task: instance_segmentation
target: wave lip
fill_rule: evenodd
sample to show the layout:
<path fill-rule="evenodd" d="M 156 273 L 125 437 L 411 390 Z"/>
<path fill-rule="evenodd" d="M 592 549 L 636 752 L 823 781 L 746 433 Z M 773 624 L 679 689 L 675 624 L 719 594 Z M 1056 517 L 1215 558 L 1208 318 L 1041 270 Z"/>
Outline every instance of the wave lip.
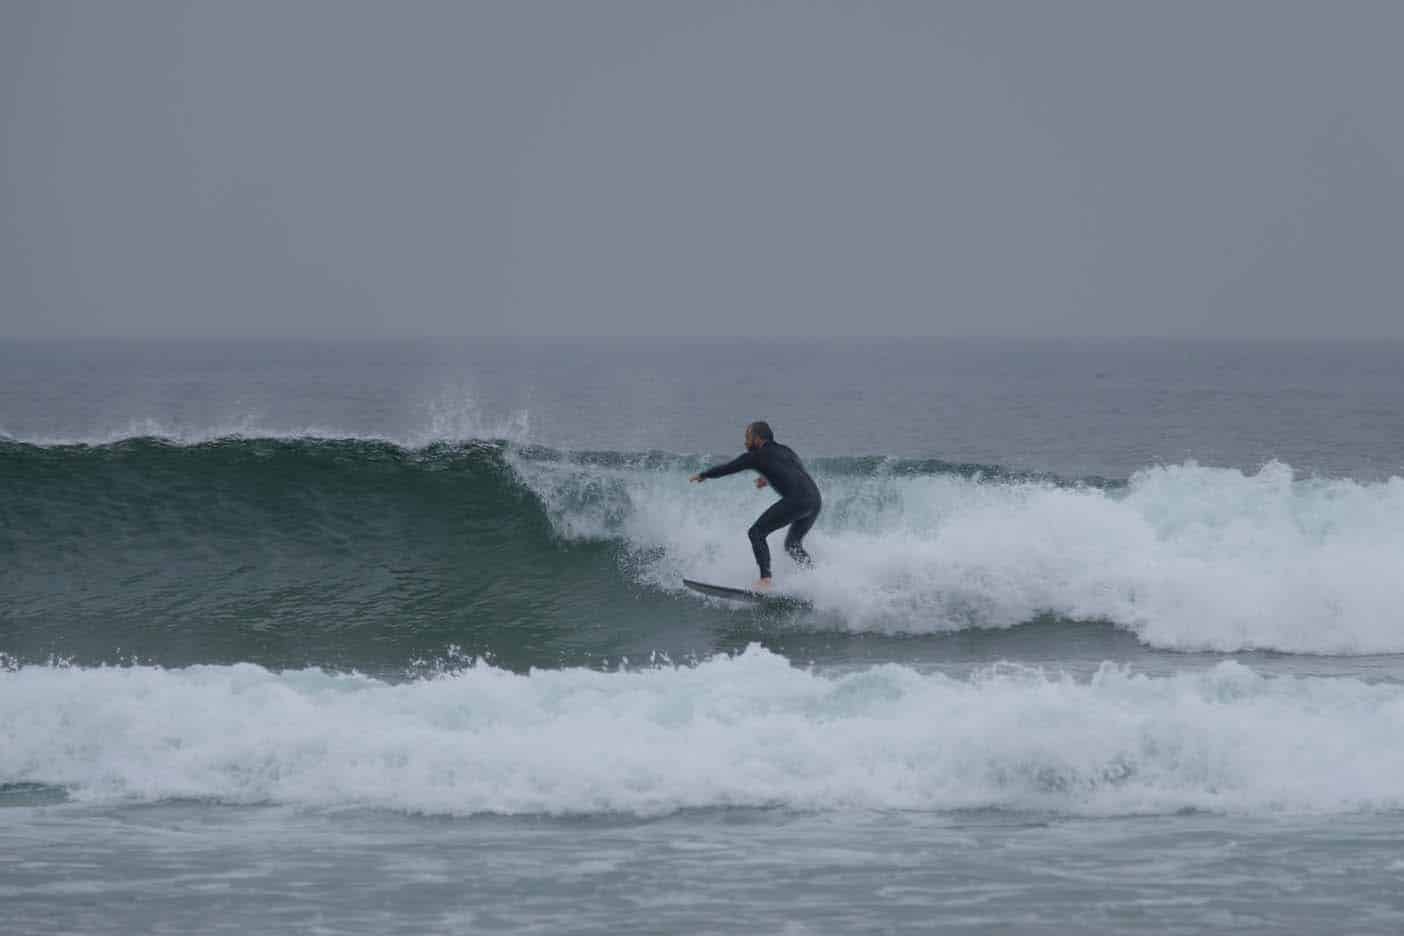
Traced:
<path fill-rule="evenodd" d="M 283 803 L 332 808 L 352 806 L 459 815 L 662 814 L 687 808 L 776 807 L 818 811 L 1004 809 L 1108 816 L 1198 810 L 1234 813 L 1377 811 L 1404 808 L 1404 687 L 1340 678 L 1265 677 L 1231 661 L 1200 673 L 1151 678 L 1107 664 L 1090 682 L 1005 663 L 963 680 L 891 664 L 838 675 L 795 669 L 783 658 L 753 646 L 738 656 L 634 671 L 551 670 L 519 675 L 485 665 L 401 684 L 311 670 L 276 673 L 251 665 L 184 669 L 27 667 L 0 673 L 0 784 L 62 785 L 78 800 L 98 803 L 196 798 L 231 803 Z"/>
<path fill-rule="evenodd" d="M 532 433 L 529 413 L 522 411 L 502 417 L 489 417 L 471 400 L 445 399 L 427 404 L 417 427 L 400 432 L 353 429 L 322 422 L 272 424 L 251 415 L 209 424 L 193 424 L 153 418 L 134 419 L 120 425 L 83 432 L 10 433 L 0 426 L 0 442 L 42 448 L 112 447 L 135 442 L 152 441 L 175 446 L 190 447 L 241 441 L 345 442 L 386 443 L 411 451 L 439 445 L 481 442 L 509 442 L 526 445 Z"/>

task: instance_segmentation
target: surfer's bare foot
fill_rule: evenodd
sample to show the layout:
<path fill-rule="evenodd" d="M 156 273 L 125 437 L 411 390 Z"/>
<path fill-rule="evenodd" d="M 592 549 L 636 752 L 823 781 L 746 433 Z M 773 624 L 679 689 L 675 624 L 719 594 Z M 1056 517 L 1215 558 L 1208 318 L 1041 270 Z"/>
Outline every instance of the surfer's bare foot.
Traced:
<path fill-rule="evenodd" d="M 772 578 L 761 578 L 756 581 L 752 587 L 753 591 L 768 592 L 772 587 Z"/>

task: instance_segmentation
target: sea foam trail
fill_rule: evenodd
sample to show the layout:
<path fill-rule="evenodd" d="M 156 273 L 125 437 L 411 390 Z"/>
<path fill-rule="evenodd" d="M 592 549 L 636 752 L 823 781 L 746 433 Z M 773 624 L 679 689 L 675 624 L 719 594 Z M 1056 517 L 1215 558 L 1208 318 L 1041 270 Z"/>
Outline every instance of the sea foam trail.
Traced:
<path fill-rule="evenodd" d="M 486 665 L 401 684 L 311 670 L 276 673 L 251 665 L 183 669 L 27 667 L 0 673 L 0 782 L 65 786 L 76 800 L 96 803 L 196 798 L 227 802 L 373 807 L 441 814 L 659 814 L 686 808 L 775 806 L 808 810 L 989 808 L 1106 815 L 1198 809 L 1236 813 L 1389 810 L 1404 807 L 1404 687 L 1348 679 L 1265 677 L 1231 661 L 1204 672 L 1151 678 L 1107 665 L 1089 681 L 1004 664 L 962 680 L 892 664 L 831 675 L 792 668 L 785 659 L 754 647 L 692 666 L 609 672 L 572 669 L 515 674 Z"/>
<path fill-rule="evenodd" d="M 1116 622 L 1153 646 L 1176 649 L 1255 650 L 1340 654 L 1404 652 L 1404 481 L 1297 480 L 1289 466 L 1273 462 L 1252 473 L 1192 464 L 1147 468 L 1119 487 L 1057 484 L 1034 480 L 992 480 L 956 473 L 826 471 L 822 462 L 817 473 L 827 506 L 807 544 L 820 566 L 812 575 L 793 568 L 773 544 L 781 583 L 813 599 L 820 613 L 855 630 L 922 632 L 1019 625 L 1043 613 Z M 773 497 L 753 490 L 748 478 L 718 480 L 689 490 L 683 469 L 655 470 L 516 458 L 515 469 L 546 506 L 559 533 L 568 538 L 621 537 L 631 548 L 634 574 L 648 584 L 675 589 L 683 576 L 730 583 L 748 582 L 755 572 L 744 530 Z"/>

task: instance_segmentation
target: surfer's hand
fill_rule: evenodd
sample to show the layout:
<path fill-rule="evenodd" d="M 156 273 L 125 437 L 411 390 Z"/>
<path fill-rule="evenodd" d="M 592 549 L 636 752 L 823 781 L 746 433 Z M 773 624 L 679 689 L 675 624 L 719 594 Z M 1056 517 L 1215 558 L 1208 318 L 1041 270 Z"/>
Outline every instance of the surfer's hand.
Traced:
<path fill-rule="evenodd" d="M 689 479 L 691 483 L 702 483 L 705 479 L 699 474 L 694 474 Z"/>
<path fill-rule="evenodd" d="M 756 478 L 754 482 L 757 489 L 761 489 L 766 487 L 768 483 L 765 477 L 761 476 Z"/>

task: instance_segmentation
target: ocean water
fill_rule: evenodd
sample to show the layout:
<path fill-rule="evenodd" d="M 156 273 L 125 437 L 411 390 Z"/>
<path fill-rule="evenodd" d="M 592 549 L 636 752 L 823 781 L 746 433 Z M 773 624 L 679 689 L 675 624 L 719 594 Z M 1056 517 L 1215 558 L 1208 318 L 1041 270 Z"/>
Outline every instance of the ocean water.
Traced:
<path fill-rule="evenodd" d="M 1404 915 L 1404 343 L 561 340 L 376 343 L 14 342 L 0 344 L 0 925 L 6 933 L 253 932 L 888 933 L 944 927 L 956 932 L 1401 932 Z M 744 530 L 773 497 L 737 477 L 689 486 L 690 473 L 739 451 L 743 425 L 763 417 L 807 459 L 826 497 L 807 572 L 777 558 L 777 582 L 809 607 L 734 607 L 683 590 L 682 575 L 742 585 L 755 575 Z"/>

